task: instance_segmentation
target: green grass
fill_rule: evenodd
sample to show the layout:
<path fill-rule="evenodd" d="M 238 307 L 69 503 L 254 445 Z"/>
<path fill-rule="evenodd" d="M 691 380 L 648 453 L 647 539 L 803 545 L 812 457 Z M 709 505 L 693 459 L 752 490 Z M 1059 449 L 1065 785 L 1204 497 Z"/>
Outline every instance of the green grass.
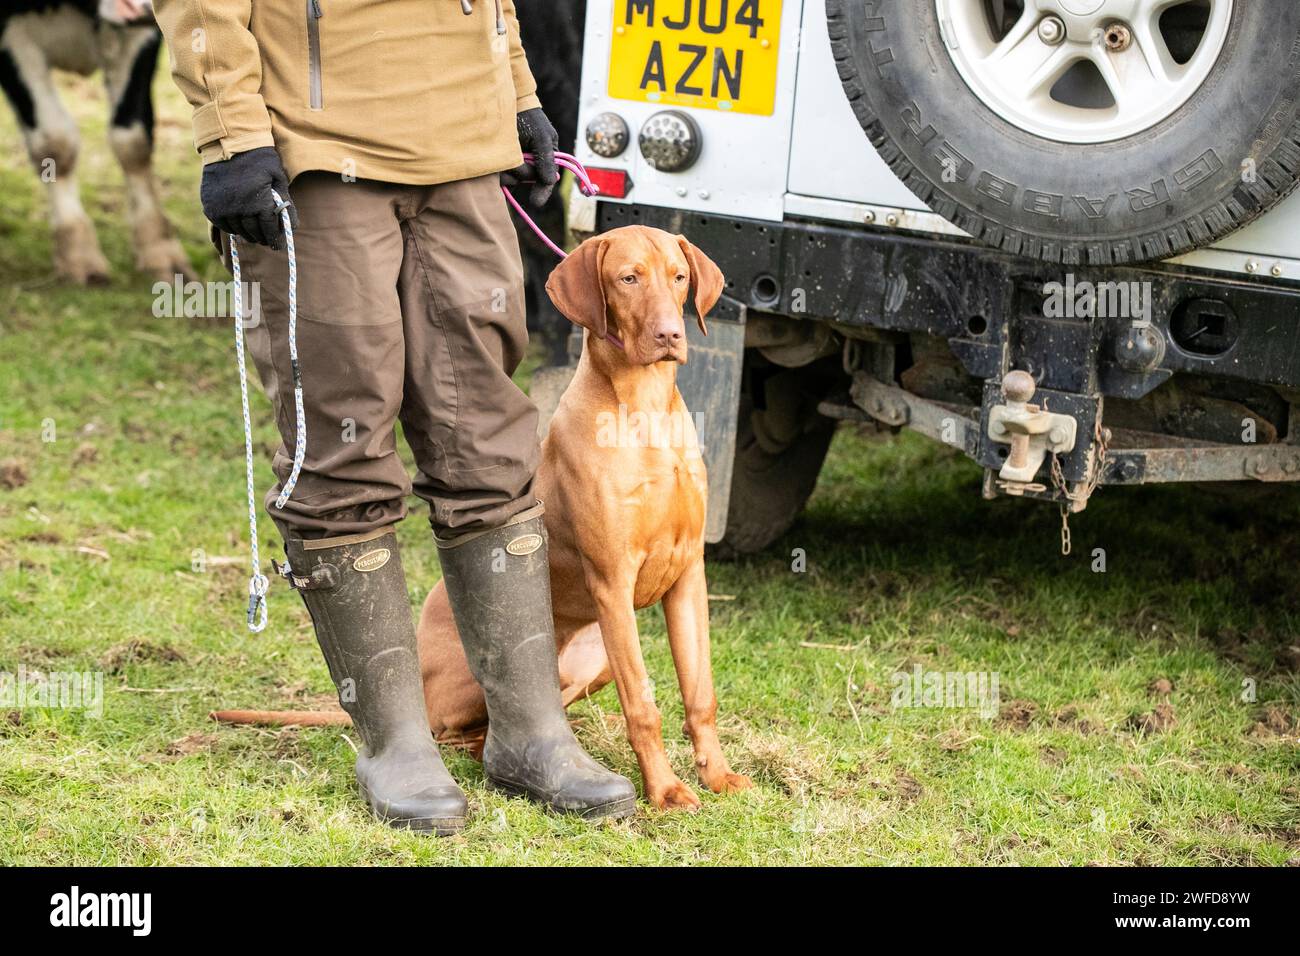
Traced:
<path fill-rule="evenodd" d="M 71 82 L 69 102 L 84 119 L 83 192 L 115 271 L 108 290 L 69 289 L 50 278 L 50 241 L 37 179 L 14 163 L 0 171 L 0 459 L 11 488 L 0 487 L 0 670 L 104 671 L 103 718 L 68 710 L 0 711 L 0 862 L 32 864 L 843 864 L 1282 864 L 1300 859 L 1297 603 L 1300 528 L 1294 497 L 1228 502 L 1194 489 L 1103 490 L 1074 524 L 1074 556 L 1060 556 L 1057 512 L 1028 502 L 981 500 L 974 466 L 911 435 L 884 442 L 841 431 L 805 520 L 764 556 L 712 567 L 712 625 L 724 747 L 758 787 L 737 797 L 706 797 L 698 815 L 639 812 L 621 824 L 585 825 L 488 792 L 477 764 L 455 752 L 447 760 L 469 795 L 474 820 L 462 836 L 441 842 L 392 831 L 368 818 L 352 789 L 351 748 L 337 729 L 275 731 L 215 726 L 206 716 L 214 707 L 302 707 L 330 701 L 329 680 L 298 599 L 275 586 L 268 631 L 250 636 L 241 622 L 246 584 L 241 437 L 231 335 L 224 321 L 154 319 L 148 282 L 130 271 L 120 178 L 105 146 L 97 84 Z M 205 240 L 184 105 L 162 76 L 157 154 L 168 207 L 203 275 L 224 278 Z M 925 670 L 997 672 L 1005 713 L 995 720 L 959 708 L 891 708 L 892 673 L 920 664 Z M 688 781 L 691 763 L 659 611 L 640 614 L 647 664 L 658 682 L 671 760 Z M 612 687 L 574 709 L 583 743 L 610 767 L 637 776 Z M 400 530 L 415 606 L 439 573 L 421 507 Z M 1144 733 L 1139 722 L 1167 697 L 1175 723 Z M 275 441 L 267 405 L 254 396 L 258 443 Z M 7 112 L 0 123 L 0 153 L 18 156 L 19 139 Z M 279 552 L 273 526 L 262 516 L 263 557 Z M 192 571 L 193 552 L 237 561 Z M 791 571 L 793 549 L 806 550 L 808 571 Z M 1106 572 L 1092 571 L 1094 548 L 1105 549 Z M 1245 680 L 1255 681 L 1255 702 L 1241 700 Z M 257 466 L 260 486 L 272 480 L 265 458 Z M 1173 682 L 1168 696 L 1149 689 L 1160 678 Z M 41 441 L 47 418 L 57 440 Z"/>

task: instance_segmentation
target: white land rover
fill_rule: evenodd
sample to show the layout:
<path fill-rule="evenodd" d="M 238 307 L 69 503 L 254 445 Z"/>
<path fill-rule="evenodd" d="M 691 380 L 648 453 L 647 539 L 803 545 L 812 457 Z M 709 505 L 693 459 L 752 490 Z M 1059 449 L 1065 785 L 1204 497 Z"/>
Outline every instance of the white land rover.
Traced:
<path fill-rule="evenodd" d="M 587 15 L 577 153 L 603 188 L 599 200 L 571 199 L 570 226 L 581 233 L 641 222 L 686 234 L 721 265 L 729 284 L 708 340 L 696 339 L 679 382 L 701 428 L 711 475 L 709 539 L 738 552 L 762 548 L 790 526 L 810 493 L 837 420 L 856 419 L 910 427 L 961 449 L 985 469 L 984 493 L 1037 497 L 1080 511 L 1095 487 L 1159 481 L 1300 480 L 1300 296 L 1300 197 L 1284 202 L 1300 174 L 1300 2 L 1284 0 L 590 0 Z"/>

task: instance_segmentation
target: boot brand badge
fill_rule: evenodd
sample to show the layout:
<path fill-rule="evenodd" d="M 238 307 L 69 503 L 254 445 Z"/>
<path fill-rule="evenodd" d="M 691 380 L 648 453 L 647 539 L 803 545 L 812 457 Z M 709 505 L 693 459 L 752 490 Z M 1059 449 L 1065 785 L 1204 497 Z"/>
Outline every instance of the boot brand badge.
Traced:
<path fill-rule="evenodd" d="M 389 560 L 391 553 L 389 549 L 381 548 L 362 555 L 353 562 L 354 569 L 360 572 L 370 572 L 383 567 Z"/>
<path fill-rule="evenodd" d="M 518 556 L 528 555 L 536 551 L 542 544 L 542 535 L 531 533 L 520 536 L 509 542 L 506 546 L 506 552 Z"/>

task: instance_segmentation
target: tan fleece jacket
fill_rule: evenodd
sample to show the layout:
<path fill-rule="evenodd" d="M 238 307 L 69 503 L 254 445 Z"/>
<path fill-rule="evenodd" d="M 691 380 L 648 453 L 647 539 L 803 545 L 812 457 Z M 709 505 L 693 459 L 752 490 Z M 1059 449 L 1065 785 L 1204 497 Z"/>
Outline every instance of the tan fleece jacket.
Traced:
<path fill-rule="evenodd" d="M 309 169 L 389 182 L 432 185 L 509 169 L 522 162 L 515 122 L 517 112 L 540 105 L 521 43 L 513 0 L 471 0 L 467 16 L 461 0 L 154 0 L 156 16 L 166 38 L 173 77 L 193 107 L 194 142 L 205 164 L 258 147 L 277 146 L 290 179 Z"/>

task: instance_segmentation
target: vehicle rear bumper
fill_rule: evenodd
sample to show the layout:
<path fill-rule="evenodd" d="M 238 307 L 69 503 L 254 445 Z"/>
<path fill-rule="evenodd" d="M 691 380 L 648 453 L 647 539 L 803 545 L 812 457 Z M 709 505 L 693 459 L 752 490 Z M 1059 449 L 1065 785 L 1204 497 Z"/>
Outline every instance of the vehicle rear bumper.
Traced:
<path fill-rule="evenodd" d="M 727 279 L 727 295 L 747 307 L 751 325 L 765 314 L 831 324 L 847 338 L 919 333 L 945 339 L 966 373 L 984 383 L 982 406 L 962 410 L 927 402 L 897 387 L 891 376 L 854 369 L 855 393 L 893 398 L 893 414 L 884 417 L 864 408 L 875 419 L 928 431 L 923 422 L 943 423 L 957 416 L 957 428 L 941 436 L 995 474 L 1006 458 L 1006 447 L 988 437 L 989 411 L 1002 401 L 1001 378 L 1012 368 L 1030 372 L 1038 387 L 1034 401 L 1077 420 L 1080 440 L 1059 462 L 1065 482 L 1085 482 L 1098 456 L 1094 439 L 1105 398 L 1138 400 L 1177 375 L 1245 382 L 1300 396 L 1300 284 L 1269 278 L 1238 278 L 1167 263 L 1106 267 L 1058 266 L 1018 257 L 952 237 L 927 237 L 799 218 L 773 223 L 640 205 L 601 202 L 596 213 L 598 232 L 636 223 L 686 235 L 719 265 Z M 1134 484 L 1159 481 L 1300 480 L 1300 450 L 1291 427 L 1271 445 L 1226 444 L 1150 435 L 1115 436 L 1102 468 L 1100 484 Z M 1132 289 L 1131 309 L 1098 307 L 1091 314 L 1070 296 L 1087 285 L 1103 290 Z M 1134 330 L 1150 328 L 1146 342 L 1158 346 L 1135 360 L 1130 343 Z"/>

